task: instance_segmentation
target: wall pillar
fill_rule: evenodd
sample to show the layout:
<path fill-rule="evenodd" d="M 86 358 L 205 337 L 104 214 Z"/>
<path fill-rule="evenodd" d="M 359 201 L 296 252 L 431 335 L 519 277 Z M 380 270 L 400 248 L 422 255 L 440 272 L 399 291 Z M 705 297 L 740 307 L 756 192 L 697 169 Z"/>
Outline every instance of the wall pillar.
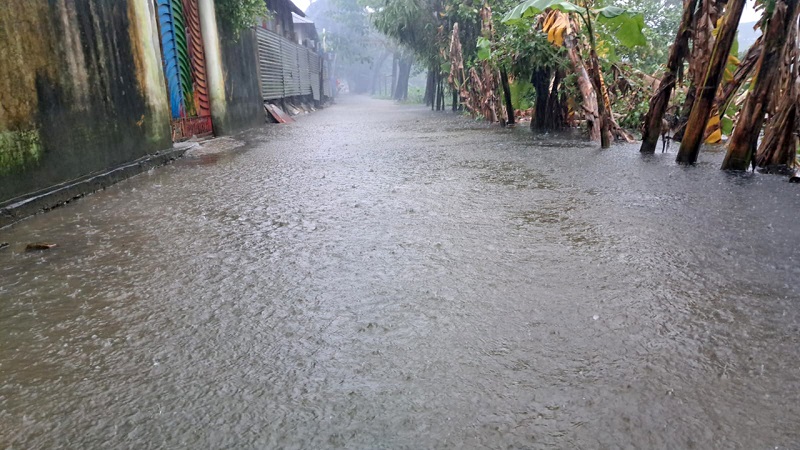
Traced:
<path fill-rule="evenodd" d="M 222 134 L 220 130 L 224 131 L 227 110 L 224 75 L 222 68 L 222 60 L 219 31 L 217 25 L 214 0 L 198 0 L 198 5 L 203 42 L 205 50 L 207 77 L 209 91 L 211 115 L 215 134 Z"/>
<path fill-rule="evenodd" d="M 160 142 L 171 138 L 169 125 L 171 120 L 167 93 L 159 44 L 159 38 L 157 20 L 157 13 L 153 2 L 146 0 L 130 0 L 129 5 L 129 16 L 131 20 L 131 37 L 132 45 L 139 54 L 135 59 L 141 91 L 146 100 L 150 110 L 150 115 L 144 120 L 148 122 L 152 140 Z"/>

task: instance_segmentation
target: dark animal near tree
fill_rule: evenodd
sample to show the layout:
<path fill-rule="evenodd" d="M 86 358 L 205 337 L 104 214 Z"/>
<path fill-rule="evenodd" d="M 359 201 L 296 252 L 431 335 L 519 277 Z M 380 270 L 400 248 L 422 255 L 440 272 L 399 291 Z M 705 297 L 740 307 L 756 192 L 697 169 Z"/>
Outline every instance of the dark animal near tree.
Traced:
<path fill-rule="evenodd" d="M 662 153 L 664 153 L 669 146 L 670 142 L 672 139 L 677 129 L 679 124 L 679 120 L 675 115 L 669 114 L 665 114 L 662 120 L 661 132 L 662 146 Z"/>

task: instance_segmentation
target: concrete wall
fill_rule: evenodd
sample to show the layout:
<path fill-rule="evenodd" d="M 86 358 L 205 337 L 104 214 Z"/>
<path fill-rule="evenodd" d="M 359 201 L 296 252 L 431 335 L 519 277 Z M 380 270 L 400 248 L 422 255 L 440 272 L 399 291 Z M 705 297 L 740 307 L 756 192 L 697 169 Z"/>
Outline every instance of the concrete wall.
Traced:
<path fill-rule="evenodd" d="M 4 0 L 0 12 L 0 165 L 0 202 L 129 161 L 171 146 L 169 109 L 160 56 L 157 29 L 152 3 L 148 0 Z"/>
<path fill-rule="evenodd" d="M 257 46 L 254 30 L 245 30 L 235 37 L 230 31 L 226 30 L 223 21 L 218 21 L 220 33 L 221 51 L 221 62 L 225 87 L 225 114 L 221 117 L 214 117 L 214 129 L 216 135 L 230 134 L 265 123 L 265 114 L 259 86 L 258 73 Z"/>

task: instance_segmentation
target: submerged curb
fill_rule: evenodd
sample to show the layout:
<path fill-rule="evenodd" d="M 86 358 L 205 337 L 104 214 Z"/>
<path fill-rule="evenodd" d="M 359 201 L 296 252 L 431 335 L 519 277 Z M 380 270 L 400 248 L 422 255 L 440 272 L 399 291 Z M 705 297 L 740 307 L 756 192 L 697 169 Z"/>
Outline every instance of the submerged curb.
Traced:
<path fill-rule="evenodd" d="M 103 189 L 120 181 L 134 176 L 152 168 L 165 165 L 181 157 L 189 150 L 199 145 L 195 143 L 185 143 L 168 150 L 145 156 L 136 160 L 99 173 L 95 173 L 24 196 L 0 203 L 0 229 L 8 226 L 27 217 L 56 208 L 86 195 Z"/>

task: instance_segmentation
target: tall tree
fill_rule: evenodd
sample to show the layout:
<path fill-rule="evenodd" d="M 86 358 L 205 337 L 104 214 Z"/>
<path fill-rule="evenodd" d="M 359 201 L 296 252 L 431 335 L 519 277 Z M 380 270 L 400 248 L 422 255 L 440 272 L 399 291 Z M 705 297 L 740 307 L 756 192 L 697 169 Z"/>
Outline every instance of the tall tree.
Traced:
<path fill-rule="evenodd" d="M 651 99 L 649 109 L 645 119 L 645 125 L 640 152 L 645 153 L 654 153 L 662 130 L 662 122 L 678 77 L 679 72 L 688 53 L 688 46 L 691 28 L 698 0 L 684 0 L 684 8 L 682 17 L 675 41 L 670 50 L 667 66 L 656 93 Z"/>
<path fill-rule="evenodd" d="M 756 165 L 767 170 L 790 168 L 796 166 L 798 136 L 797 135 L 800 123 L 800 116 L 798 109 L 798 101 L 800 101 L 800 44 L 800 31 L 796 20 L 785 46 L 785 56 L 782 66 L 781 86 L 777 89 L 773 89 L 772 98 L 775 112 L 766 128 L 764 135 L 756 156 Z"/>
<path fill-rule="evenodd" d="M 708 68 L 710 59 L 714 51 L 716 41 L 715 26 L 717 26 L 723 4 L 722 0 L 699 0 L 698 10 L 695 12 L 691 38 L 692 46 L 690 61 L 688 68 L 689 87 L 681 109 L 679 122 L 685 125 L 693 108 L 699 86 L 703 85 Z M 682 138 L 686 127 L 682 127 L 674 134 L 674 139 L 679 142 Z"/>
<path fill-rule="evenodd" d="M 757 64 L 758 70 L 756 80 L 752 89 L 748 95 L 728 146 L 728 150 L 721 169 L 732 170 L 745 170 L 751 165 L 767 109 L 771 91 L 775 85 L 781 66 L 781 56 L 787 37 L 795 23 L 798 0 L 776 0 L 771 12 L 768 7 L 764 14 L 769 14 L 764 35 L 764 49 Z"/>
<path fill-rule="evenodd" d="M 723 22 L 719 30 L 713 52 L 709 61 L 703 84 L 697 90 L 697 97 L 692 108 L 676 160 L 680 163 L 692 164 L 696 162 L 706 126 L 712 109 L 715 96 L 727 62 L 731 47 L 733 43 L 744 6 L 746 0 L 729 0 L 726 11 L 723 17 Z"/>

